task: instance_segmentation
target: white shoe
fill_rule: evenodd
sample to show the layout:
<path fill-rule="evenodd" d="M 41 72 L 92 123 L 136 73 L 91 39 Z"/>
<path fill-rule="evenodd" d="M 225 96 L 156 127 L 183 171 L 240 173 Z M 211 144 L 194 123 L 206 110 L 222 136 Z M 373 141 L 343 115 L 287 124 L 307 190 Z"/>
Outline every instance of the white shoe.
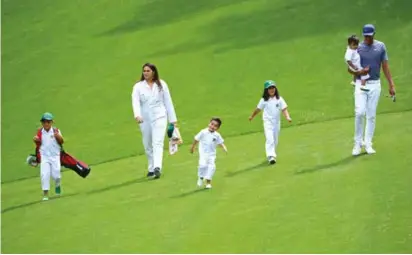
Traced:
<path fill-rule="evenodd" d="M 365 148 L 365 149 L 368 155 L 369 154 L 374 154 L 377 152 L 371 147 L 373 146 L 368 146 L 366 147 Z"/>
<path fill-rule="evenodd" d="M 207 184 L 206 187 L 206 189 L 211 189 L 212 187 L 212 185 L 211 184 Z"/>
<path fill-rule="evenodd" d="M 200 187 L 203 185 L 203 179 L 201 179 L 199 178 L 197 182 L 197 186 Z"/>
<path fill-rule="evenodd" d="M 42 201 L 48 201 L 49 199 L 49 198 L 45 196 L 45 197 L 42 198 Z"/>
<path fill-rule="evenodd" d="M 356 145 L 353 147 L 352 154 L 353 156 L 357 156 L 361 154 L 361 149 L 362 147 L 358 145 Z"/>

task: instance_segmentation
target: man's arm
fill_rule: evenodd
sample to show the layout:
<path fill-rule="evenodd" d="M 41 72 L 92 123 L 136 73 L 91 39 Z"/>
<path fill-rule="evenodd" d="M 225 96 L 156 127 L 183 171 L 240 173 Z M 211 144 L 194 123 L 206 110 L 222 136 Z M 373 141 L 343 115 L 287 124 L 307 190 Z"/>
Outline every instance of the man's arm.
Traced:
<path fill-rule="evenodd" d="M 386 48 L 386 47 L 383 43 L 383 50 L 381 54 L 380 59 L 382 65 L 382 69 L 386 78 L 387 78 L 389 85 L 389 92 L 391 96 L 394 96 L 395 94 L 395 85 L 392 78 L 389 67 L 388 60 L 388 56 Z"/>
<path fill-rule="evenodd" d="M 389 65 L 387 60 L 384 60 L 382 63 L 382 69 L 387 80 L 388 80 L 389 86 L 389 92 L 391 96 L 395 95 L 395 85 L 391 75 Z"/>
<path fill-rule="evenodd" d="M 367 74 L 369 71 L 369 67 L 366 67 L 362 69 L 357 71 L 353 71 L 349 68 L 348 67 L 348 72 L 353 75 L 358 75 L 356 76 Z"/>

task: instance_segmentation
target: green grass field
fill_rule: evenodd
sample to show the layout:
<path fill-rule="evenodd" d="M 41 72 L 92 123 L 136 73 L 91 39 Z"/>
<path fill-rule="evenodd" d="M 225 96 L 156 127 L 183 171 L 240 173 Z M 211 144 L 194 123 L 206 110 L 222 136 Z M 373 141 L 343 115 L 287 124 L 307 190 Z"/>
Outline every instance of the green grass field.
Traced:
<path fill-rule="evenodd" d="M 410 153 L 412 142 L 412 48 L 410 44 L 412 37 L 412 0 L 270 0 L 121 0 L 82 1 L 78 0 L 2 0 L 2 70 L 1 247 L 1 253 L 412 253 L 412 157 Z M 343 58 L 347 36 L 353 33 L 359 34 L 364 23 L 374 23 L 377 29 L 377 39 L 386 43 L 398 95 L 396 104 L 387 98 L 387 83 L 382 74 L 383 88 L 378 111 L 374 155 L 351 156 L 353 129 L 353 91 Z M 154 62 L 170 87 L 185 144 L 175 156 L 165 155 L 164 174 L 160 180 L 146 181 L 146 163 L 139 130 L 133 119 L 131 104 L 131 90 L 145 62 Z M 52 111 L 66 140 L 65 149 L 92 166 L 92 174 L 83 180 L 70 170 L 63 173 L 63 197 L 41 203 L 39 169 L 28 167 L 24 159 L 35 149 L 31 141 L 44 111 Z M 250 124 L 247 119 L 259 100 L 265 79 L 276 80 L 282 96 L 286 99 L 294 122 L 290 125 L 283 120 L 278 151 L 278 164 L 268 167 L 265 162 L 263 133 L 260 117 Z M 213 190 L 196 189 L 197 156 L 188 153 L 192 138 L 215 114 L 224 119 L 221 131 L 229 150 L 229 154 L 219 153 Z"/>

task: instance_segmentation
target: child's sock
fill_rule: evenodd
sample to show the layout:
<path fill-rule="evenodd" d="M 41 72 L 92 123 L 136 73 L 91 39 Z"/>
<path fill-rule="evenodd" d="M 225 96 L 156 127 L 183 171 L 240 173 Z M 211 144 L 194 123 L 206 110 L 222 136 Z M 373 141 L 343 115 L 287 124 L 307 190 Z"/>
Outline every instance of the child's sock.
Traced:
<path fill-rule="evenodd" d="M 59 178 L 55 180 L 55 193 L 58 195 L 62 194 L 61 193 L 61 179 Z"/>
<path fill-rule="evenodd" d="M 60 187 L 61 183 L 61 179 L 59 178 L 55 180 L 55 187 Z"/>

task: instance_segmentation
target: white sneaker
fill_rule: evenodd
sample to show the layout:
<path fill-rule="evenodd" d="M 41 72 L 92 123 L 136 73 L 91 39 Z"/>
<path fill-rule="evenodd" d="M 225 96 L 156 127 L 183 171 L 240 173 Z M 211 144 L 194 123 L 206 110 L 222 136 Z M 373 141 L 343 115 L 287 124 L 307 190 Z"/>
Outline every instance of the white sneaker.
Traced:
<path fill-rule="evenodd" d="M 212 185 L 211 184 L 207 184 L 206 187 L 206 189 L 211 189 L 212 187 Z"/>
<path fill-rule="evenodd" d="M 369 154 L 374 154 L 377 152 L 371 147 L 373 146 L 368 146 L 366 147 L 365 148 L 365 149 L 368 155 Z"/>
<path fill-rule="evenodd" d="M 362 147 L 358 145 L 356 145 L 353 147 L 352 154 L 353 156 L 357 156 L 361 154 L 361 149 Z"/>
<path fill-rule="evenodd" d="M 197 182 L 197 186 L 200 187 L 203 185 L 203 179 L 201 179 L 199 178 Z"/>
<path fill-rule="evenodd" d="M 48 201 L 49 199 L 49 198 L 45 196 L 45 197 L 42 198 L 42 201 Z"/>

